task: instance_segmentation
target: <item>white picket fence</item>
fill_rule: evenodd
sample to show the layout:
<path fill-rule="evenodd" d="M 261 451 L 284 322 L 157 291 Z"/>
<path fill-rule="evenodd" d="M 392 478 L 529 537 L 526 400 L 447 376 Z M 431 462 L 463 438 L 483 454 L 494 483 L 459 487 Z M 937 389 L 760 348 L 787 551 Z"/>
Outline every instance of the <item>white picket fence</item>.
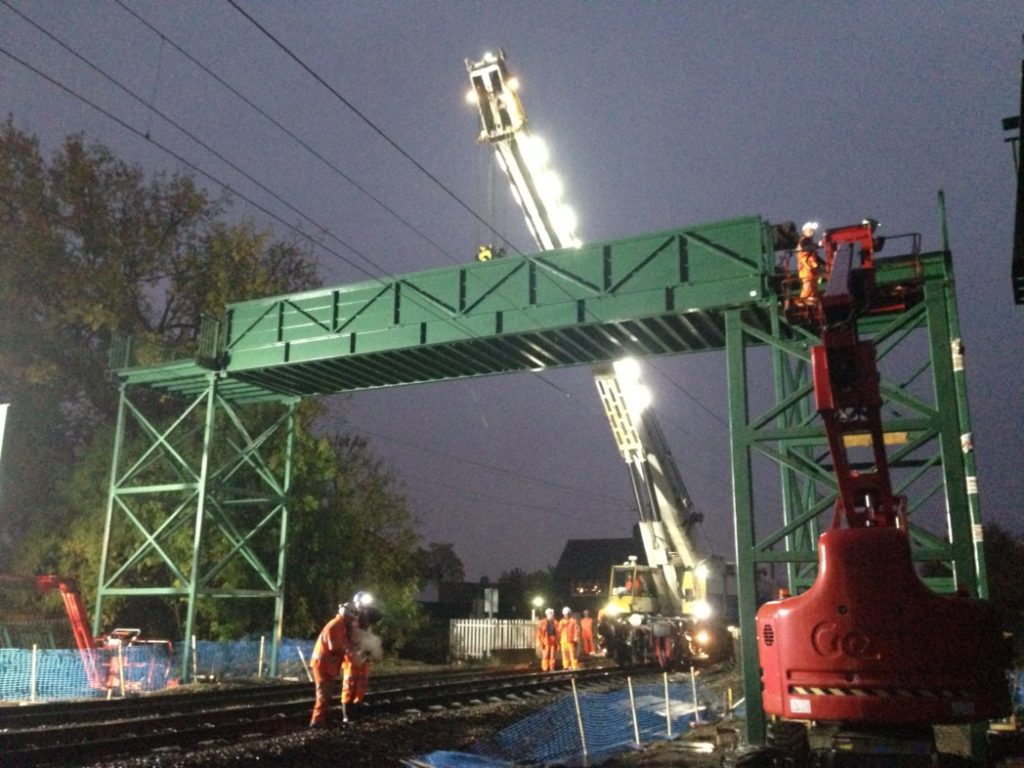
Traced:
<path fill-rule="evenodd" d="M 450 621 L 449 646 L 449 655 L 452 660 L 464 660 L 474 658 L 488 658 L 496 651 L 533 649 L 535 647 L 536 623 L 529 620 L 469 619 L 454 619 Z"/>

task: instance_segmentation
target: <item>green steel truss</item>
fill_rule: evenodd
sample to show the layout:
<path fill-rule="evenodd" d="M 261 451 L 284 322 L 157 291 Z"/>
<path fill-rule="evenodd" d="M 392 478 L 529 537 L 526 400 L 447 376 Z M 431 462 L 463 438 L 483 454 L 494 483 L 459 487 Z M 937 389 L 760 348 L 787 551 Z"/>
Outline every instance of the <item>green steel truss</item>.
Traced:
<path fill-rule="evenodd" d="M 518 256 L 230 305 L 222 324 L 208 324 L 197 359 L 147 367 L 118 367 L 122 395 L 99 595 L 159 594 L 188 598 L 188 633 L 199 597 L 273 597 L 275 636 L 280 635 L 293 405 L 304 396 L 615 360 L 625 355 L 647 356 L 721 350 L 727 359 L 736 545 L 749 739 L 764 740 L 753 619 L 769 574 L 800 591 L 814 580 L 816 535 L 830 524 L 835 492 L 821 423 L 813 409 L 808 360 L 815 338 L 781 312 L 786 281 L 773 249 L 774 228 L 759 217 L 748 217 L 526 257 Z M 897 491 L 908 496 L 915 555 L 934 588 L 986 594 L 979 517 L 950 256 L 944 252 L 878 259 L 877 282 L 906 298 L 906 305 L 862 321 L 861 334 L 877 342 L 885 401 L 884 416 Z M 140 591 L 119 584 L 142 565 L 165 575 L 167 587 Z M 133 392 L 159 398 L 168 427 L 156 428 L 132 402 Z M 243 413 L 254 409 L 261 419 L 286 404 L 272 431 L 252 436 L 243 427 Z M 256 583 L 251 589 L 220 589 L 217 576 L 247 571 Z M 166 412 L 170 401 L 182 404 L 177 421 Z M 140 427 L 128 441 L 129 416 Z M 285 447 L 268 449 L 271 435 Z M 238 483 L 243 469 L 254 477 Z M 134 536 L 134 548 L 118 543 Z M 127 459 L 129 441 L 137 452 Z"/>
<path fill-rule="evenodd" d="M 276 650 L 280 640 L 284 603 L 284 571 L 296 399 L 275 408 L 244 409 L 224 398 L 219 375 L 208 372 L 205 389 L 189 397 L 153 401 L 146 391 L 122 384 L 93 632 L 99 635 L 102 605 L 106 598 L 156 596 L 180 600 L 184 609 L 184 636 L 191 639 L 199 601 L 208 598 L 262 599 L 271 604 L 274 618 L 270 672 L 276 674 Z M 192 648 L 187 642 L 182 658 L 182 679 L 191 678 Z M 156 411 L 156 418 L 147 416 L 146 411 Z"/>

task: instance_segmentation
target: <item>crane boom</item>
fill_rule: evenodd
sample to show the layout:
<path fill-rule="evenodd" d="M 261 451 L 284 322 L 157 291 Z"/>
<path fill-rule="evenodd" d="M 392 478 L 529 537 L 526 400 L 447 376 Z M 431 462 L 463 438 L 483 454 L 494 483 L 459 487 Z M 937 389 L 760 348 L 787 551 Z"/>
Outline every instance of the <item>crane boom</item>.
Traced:
<path fill-rule="evenodd" d="M 494 149 L 499 165 L 510 181 L 514 197 L 522 210 L 531 233 L 540 249 L 545 251 L 578 246 L 580 242 L 575 233 L 575 215 L 561 200 L 561 184 L 548 165 L 547 151 L 542 141 L 530 134 L 525 113 L 518 95 L 518 82 L 508 71 L 504 51 L 497 54 L 487 53 L 479 62 L 466 61 L 472 88 L 469 95 L 478 106 L 482 125 L 480 141 L 490 143 Z"/>
<path fill-rule="evenodd" d="M 652 579 L 656 600 L 631 593 L 621 599 L 631 613 L 672 618 L 677 629 L 685 624 L 687 633 L 693 628 L 692 615 L 707 617 L 707 609 L 717 609 L 720 615 L 728 610 L 725 561 L 712 555 L 699 528 L 700 518 L 676 466 L 654 412 L 648 408 L 633 411 L 627 396 L 630 384 L 615 366 L 594 366 L 593 375 L 615 439 L 629 469 L 638 510 L 639 526 L 648 564 L 644 571 Z M 527 118 L 518 93 L 518 81 L 509 72 L 503 51 L 485 54 L 481 61 L 465 61 L 472 86 L 469 96 L 479 109 L 481 124 L 480 141 L 491 144 L 538 247 L 544 251 L 580 245 L 575 229 L 575 216 L 561 200 L 561 184 L 549 168 L 546 147 L 529 133 Z M 638 567 L 634 562 L 627 570 L 635 577 Z M 610 592 L 622 591 L 623 587 L 610 587 Z"/>

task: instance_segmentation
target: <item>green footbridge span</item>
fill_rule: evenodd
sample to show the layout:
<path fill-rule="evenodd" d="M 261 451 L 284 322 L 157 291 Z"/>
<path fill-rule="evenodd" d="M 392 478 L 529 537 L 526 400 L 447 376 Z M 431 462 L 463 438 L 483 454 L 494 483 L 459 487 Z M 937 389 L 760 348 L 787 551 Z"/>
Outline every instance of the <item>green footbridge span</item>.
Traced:
<path fill-rule="evenodd" d="M 830 522 L 836 494 L 822 426 L 814 409 L 808 350 L 818 339 L 783 309 L 793 281 L 785 265 L 787 252 L 775 249 L 780 228 L 754 215 L 534 255 L 502 258 L 233 304 L 203 324 L 198 354 L 192 359 L 141 365 L 124 345 L 112 353 L 112 372 L 120 391 L 94 631 L 105 598 L 159 595 L 187 601 L 185 636 L 191 637 L 197 602 L 212 598 L 266 600 L 273 618 L 272 666 L 281 634 L 296 405 L 304 397 L 388 387 L 436 381 L 597 363 L 623 358 L 712 352 L 725 355 L 737 576 L 748 739 L 759 744 L 764 738 L 754 623 L 760 573 L 771 571 L 796 593 L 814 582 L 817 534 Z M 920 253 L 916 236 L 892 238 L 876 262 L 877 283 L 906 298 L 898 307 L 860 321 L 861 335 L 874 340 L 879 354 L 887 438 L 896 492 L 907 495 L 915 559 L 928 564 L 928 581 L 936 590 L 986 595 L 977 489 L 950 252 Z M 181 673 L 189 680 L 192 660 L 186 642 Z"/>

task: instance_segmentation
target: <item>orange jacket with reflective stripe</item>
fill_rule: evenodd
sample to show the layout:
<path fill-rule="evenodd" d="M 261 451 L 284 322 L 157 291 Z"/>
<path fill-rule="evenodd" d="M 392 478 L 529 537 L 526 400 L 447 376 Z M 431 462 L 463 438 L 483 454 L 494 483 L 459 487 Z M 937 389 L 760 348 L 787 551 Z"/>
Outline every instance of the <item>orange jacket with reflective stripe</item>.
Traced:
<path fill-rule="evenodd" d="M 560 639 L 564 643 L 574 644 L 579 638 L 580 630 L 578 621 L 574 617 L 570 616 L 559 621 L 558 626 Z"/>
<path fill-rule="evenodd" d="M 336 676 L 340 673 L 343 657 L 349 648 L 350 642 L 349 632 L 343 616 L 339 614 L 323 627 L 314 647 L 312 657 L 313 663 L 318 666 L 322 672 Z"/>
<path fill-rule="evenodd" d="M 559 622 L 553 619 L 542 618 L 538 623 L 537 638 L 542 647 L 555 647 L 557 644 L 557 640 L 559 632 Z"/>

